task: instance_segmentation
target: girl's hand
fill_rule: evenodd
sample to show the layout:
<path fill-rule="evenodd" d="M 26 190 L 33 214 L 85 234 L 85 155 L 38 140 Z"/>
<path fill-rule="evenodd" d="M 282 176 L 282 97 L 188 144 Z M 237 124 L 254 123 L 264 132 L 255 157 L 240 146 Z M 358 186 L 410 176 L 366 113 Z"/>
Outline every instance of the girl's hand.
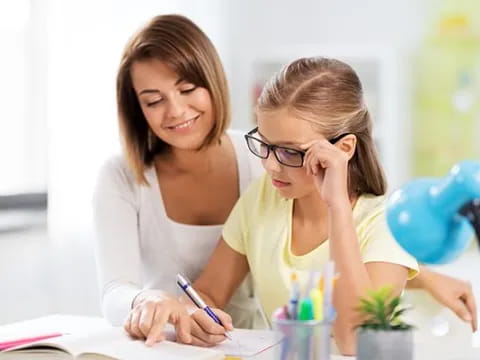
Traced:
<path fill-rule="evenodd" d="M 326 140 L 315 140 L 300 146 L 307 151 L 304 160 L 304 166 L 308 174 L 314 176 L 317 189 L 322 199 L 327 203 L 329 207 L 335 207 L 337 204 L 344 205 L 345 202 L 350 203 L 348 191 L 348 155 Z"/>
<path fill-rule="evenodd" d="M 228 314 L 218 309 L 215 308 L 211 310 L 217 315 L 224 327 L 218 324 L 203 310 L 199 309 L 191 314 L 188 321 L 177 322 L 176 326 L 177 342 L 185 343 L 198 346 L 209 347 L 225 341 L 226 337 L 224 332 L 233 330 L 232 319 Z"/>
<path fill-rule="evenodd" d="M 150 346 L 165 339 L 163 330 L 168 321 L 176 326 L 181 323 L 188 324 L 190 320 L 187 310 L 187 306 L 174 298 L 167 298 L 159 296 L 148 296 L 140 301 L 130 312 L 124 324 L 124 328 L 129 335 L 137 339 L 146 339 L 146 345 Z M 188 340 L 189 334 L 181 334 L 184 338 Z M 188 332 L 188 326 L 180 328 L 185 328 Z"/>

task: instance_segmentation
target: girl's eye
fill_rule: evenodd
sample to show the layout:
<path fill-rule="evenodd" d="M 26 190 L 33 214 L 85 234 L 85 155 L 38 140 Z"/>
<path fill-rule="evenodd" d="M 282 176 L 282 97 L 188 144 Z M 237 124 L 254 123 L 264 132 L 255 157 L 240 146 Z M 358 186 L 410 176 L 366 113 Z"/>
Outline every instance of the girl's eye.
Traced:
<path fill-rule="evenodd" d="M 285 154 L 290 156 L 299 155 L 299 152 L 295 150 L 291 149 L 282 149 Z"/>

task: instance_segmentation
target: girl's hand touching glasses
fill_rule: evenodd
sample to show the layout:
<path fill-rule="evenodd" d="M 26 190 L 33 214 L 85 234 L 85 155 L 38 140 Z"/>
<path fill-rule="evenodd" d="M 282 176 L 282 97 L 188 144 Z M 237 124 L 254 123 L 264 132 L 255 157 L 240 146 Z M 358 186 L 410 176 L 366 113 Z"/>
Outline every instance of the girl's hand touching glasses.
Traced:
<path fill-rule="evenodd" d="M 327 139 L 322 140 L 315 140 L 301 146 L 306 152 L 303 165 L 309 175 L 314 176 L 316 187 L 321 197 L 327 204 L 330 208 L 340 206 L 344 206 L 346 203 L 350 204 L 348 189 L 348 164 L 349 158 L 348 154 L 329 142 Z"/>

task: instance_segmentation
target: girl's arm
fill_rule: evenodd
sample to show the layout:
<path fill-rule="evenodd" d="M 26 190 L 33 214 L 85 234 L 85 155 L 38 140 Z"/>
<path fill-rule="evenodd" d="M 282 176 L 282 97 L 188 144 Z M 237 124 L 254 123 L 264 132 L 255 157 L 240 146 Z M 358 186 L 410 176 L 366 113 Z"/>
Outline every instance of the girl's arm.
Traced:
<path fill-rule="evenodd" d="M 214 345 L 225 340 L 225 330 L 233 330 L 231 317 L 217 308 L 223 309 L 228 302 L 235 291 L 245 278 L 249 271 L 249 268 L 246 256 L 239 253 L 231 248 L 221 236 L 217 246 L 203 271 L 193 285 L 194 288 L 202 299 L 215 313 L 219 318 L 223 325 L 223 327 L 217 324 L 202 310 L 195 311 L 190 317 L 190 321 L 183 321 L 176 324 L 177 341 L 202 346 L 209 346 Z M 183 303 L 190 304 L 192 303 L 185 295 L 180 298 Z"/>
<path fill-rule="evenodd" d="M 194 283 L 194 287 L 209 305 L 223 309 L 229 301 L 234 292 L 245 278 L 249 271 L 249 267 L 246 256 L 232 249 L 225 241 L 222 236 L 218 244 L 205 268 L 199 277 Z"/>
<path fill-rule="evenodd" d="M 353 220 L 351 206 L 349 202 L 330 209 L 330 217 L 329 221 L 330 231 L 330 246 L 331 256 L 335 263 L 336 270 L 340 275 L 334 291 L 334 305 L 337 311 L 337 317 L 334 327 L 335 338 L 339 349 L 343 354 L 350 355 L 355 354 L 355 347 L 356 341 L 354 328 L 357 324 L 359 319 L 355 309 L 358 305 L 360 297 L 365 296 L 367 291 L 385 285 L 393 286 L 395 296 L 400 294 L 404 287 L 407 280 L 408 272 L 406 267 L 390 263 L 378 262 L 364 263 L 361 255 Z"/>
<path fill-rule="evenodd" d="M 337 311 L 337 318 L 334 325 L 334 334 L 338 347 L 342 354 L 349 355 L 355 354 L 356 346 L 355 327 L 358 323 L 358 316 L 356 311 L 360 298 L 366 295 L 368 290 L 377 288 L 384 285 L 392 286 L 396 295 L 403 290 L 409 273 L 406 267 L 386 262 L 373 262 L 365 264 L 362 257 L 353 218 L 352 203 L 348 189 L 348 163 L 355 153 L 356 137 L 351 134 L 344 137 L 334 145 L 325 140 L 315 140 L 302 146 L 307 152 L 304 160 L 304 164 L 307 173 L 312 175 L 321 199 L 325 202 L 328 208 L 329 242 L 331 257 L 340 276 L 334 291 L 334 305 Z"/>

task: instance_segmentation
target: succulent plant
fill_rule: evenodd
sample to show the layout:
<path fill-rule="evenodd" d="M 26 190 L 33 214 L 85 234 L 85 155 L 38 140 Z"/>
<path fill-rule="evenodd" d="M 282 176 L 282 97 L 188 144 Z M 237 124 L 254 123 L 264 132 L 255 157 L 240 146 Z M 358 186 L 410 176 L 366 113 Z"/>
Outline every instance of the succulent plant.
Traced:
<path fill-rule="evenodd" d="M 400 318 L 403 313 L 409 309 L 408 307 L 402 307 L 400 296 L 392 296 L 392 288 L 387 286 L 374 291 L 369 291 L 368 296 L 360 298 L 360 304 L 357 308 L 357 310 L 364 320 L 362 322 L 358 327 L 362 329 L 383 330 L 409 330 L 413 326 L 404 322 Z"/>

